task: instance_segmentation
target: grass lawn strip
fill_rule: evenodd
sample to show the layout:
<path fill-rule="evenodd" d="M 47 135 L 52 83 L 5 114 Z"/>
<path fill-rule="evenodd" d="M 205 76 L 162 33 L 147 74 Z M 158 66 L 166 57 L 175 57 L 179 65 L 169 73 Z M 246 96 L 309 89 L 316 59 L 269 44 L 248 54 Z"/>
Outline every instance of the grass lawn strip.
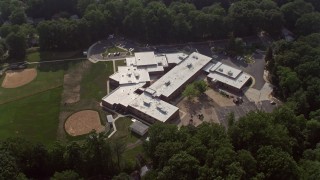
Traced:
<path fill-rule="evenodd" d="M 129 126 L 133 123 L 129 117 L 123 117 L 116 120 L 115 123 L 117 130 L 115 134 L 109 139 L 113 140 L 117 140 L 120 139 L 127 143 L 126 144 L 130 143 L 134 143 L 139 139 L 137 135 L 133 134 L 129 128 Z"/>

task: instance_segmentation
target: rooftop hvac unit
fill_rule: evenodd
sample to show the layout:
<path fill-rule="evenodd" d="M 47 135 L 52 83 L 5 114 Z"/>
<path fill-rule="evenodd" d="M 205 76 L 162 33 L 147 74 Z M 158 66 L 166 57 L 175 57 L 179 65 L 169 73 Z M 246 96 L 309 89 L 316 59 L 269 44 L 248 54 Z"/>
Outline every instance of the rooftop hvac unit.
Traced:
<path fill-rule="evenodd" d="M 132 73 L 130 71 L 129 73 L 128 71 L 127 76 L 131 77 Z"/>
<path fill-rule="evenodd" d="M 137 78 L 139 78 L 140 74 L 138 72 L 134 72 L 134 76 Z"/>
<path fill-rule="evenodd" d="M 193 57 L 194 59 L 198 59 L 198 57 L 194 55 Z"/>
<path fill-rule="evenodd" d="M 169 80 L 164 83 L 166 84 L 164 85 L 169 86 L 171 82 L 169 81 L 171 80 Z"/>
<path fill-rule="evenodd" d="M 145 101 L 147 100 L 143 101 L 144 105 L 149 107 L 151 104 L 151 102 L 149 101 Z"/>
<path fill-rule="evenodd" d="M 233 75 L 233 72 L 232 71 L 228 71 L 228 75 L 231 76 Z"/>
<path fill-rule="evenodd" d="M 223 72 L 223 68 L 221 68 L 217 69 L 221 72 Z"/>
<path fill-rule="evenodd" d="M 193 67 L 192 66 L 192 63 L 188 63 L 187 66 L 189 68 Z"/>
<path fill-rule="evenodd" d="M 165 108 L 160 105 L 158 105 L 157 108 L 160 112 L 166 114 L 167 113 L 165 109 Z"/>

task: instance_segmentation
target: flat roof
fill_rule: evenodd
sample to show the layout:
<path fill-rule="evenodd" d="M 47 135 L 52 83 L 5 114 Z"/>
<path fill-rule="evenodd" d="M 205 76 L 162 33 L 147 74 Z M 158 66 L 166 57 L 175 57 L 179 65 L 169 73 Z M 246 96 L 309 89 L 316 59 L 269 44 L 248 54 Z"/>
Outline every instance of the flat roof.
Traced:
<path fill-rule="evenodd" d="M 186 58 L 188 57 L 188 55 L 183 53 L 167 53 L 169 54 L 165 54 L 166 58 L 167 58 L 167 62 L 169 63 L 178 64 Z"/>
<path fill-rule="evenodd" d="M 166 102 L 159 99 L 160 98 L 155 98 L 148 94 L 149 93 L 144 92 L 142 94 L 129 104 L 129 106 L 133 107 L 133 108 L 158 120 L 162 122 L 164 122 L 170 118 L 175 112 L 179 110 L 180 109 Z"/>
<path fill-rule="evenodd" d="M 242 71 L 238 69 L 232 67 L 221 63 L 219 62 L 209 71 L 214 71 L 216 72 L 232 78 L 236 78 Z M 220 67 L 219 65 L 220 63 Z"/>
<path fill-rule="evenodd" d="M 127 57 L 126 60 L 126 65 L 129 66 L 135 66 L 136 64 L 136 62 L 135 57 Z"/>
<path fill-rule="evenodd" d="M 211 58 L 207 56 L 195 52 L 191 54 L 186 58 L 186 59 L 172 69 L 155 82 L 148 88 L 150 88 L 156 91 L 156 92 L 155 96 L 159 97 L 162 95 L 166 97 L 168 97 L 173 93 L 187 81 L 195 74 L 199 71 L 211 61 Z"/>
<path fill-rule="evenodd" d="M 249 75 L 245 73 L 241 73 L 237 78 L 232 78 L 221 74 L 216 72 L 212 72 L 207 76 L 212 79 L 213 82 L 218 81 L 228 85 L 234 87 L 238 89 L 241 89 L 246 82 L 250 79 L 250 77 Z"/>
<path fill-rule="evenodd" d="M 158 66 L 168 67 L 168 63 L 166 57 L 162 55 L 158 55 L 156 56 L 155 56 Z"/>
<path fill-rule="evenodd" d="M 130 129 L 138 134 L 142 136 L 146 133 L 149 128 L 148 126 L 139 121 L 137 121 L 133 122 L 130 126 Z"/>
<path fill-rule="evenodd" d="M 108 78 L 110 78 L 119 82 L 119 84 L 138 83 L 142 82 L 146 82 L 150 81 L 150 78 L 149 73 L 147 70 L 143 69 L 137 69 L 137 67 L 131 66 L 118 66 L 118 72 L 115 73 Z"/>
<path fill-rule="evenodd" d="M 139 88 L 146 84 L 144 83 L 138 83 L 136 84 L 129 84 L 121 85 L 109 94 L 106 96 L 102 98 L 102 100 L 110 104 L 120 104 L 126 107 L 130 104 L 129 103 L 136 99 L 136 98 L 140 95 L 133 92 Z"/>
<path fill-rule="evenodd" d="M 149 65 L 147 66 L 140 66 L 136 67 L 139 69 L 143 69 L 149 72 L 149 73 L 152 72 L 160 72 L 164 71 L 164 67 L 163 66 L 153 65 Z"/>
<path fill-rule="evenodd" d="M 137 66 L 154 65 L 158 64 L 157 63 L 156 58 L 155 60 L 155 55 L 153 51 L 149 52 L 139 52 L 135 53 L 135 57 L 136 63 Z"/>

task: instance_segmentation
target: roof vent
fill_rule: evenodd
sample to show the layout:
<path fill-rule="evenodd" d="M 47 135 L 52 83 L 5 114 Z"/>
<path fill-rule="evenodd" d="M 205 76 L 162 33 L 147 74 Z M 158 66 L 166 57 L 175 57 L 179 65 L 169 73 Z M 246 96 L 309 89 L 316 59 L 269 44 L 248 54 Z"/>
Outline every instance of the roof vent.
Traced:
<path fill-rule="evenodd" d="M 198 59 L 198 57 L 194 55 L 193 57 L 194 59 Z"/>
<path fill-rule="evenodd" d="M 163 106 L 159 105 L 158 104 L 157 108 L 161 113 L 166 114 L 167 112 Z"/>
<path fill-rule="evenodd" d="M 233 73 L 230 69 L 230 71 L 228 71 L 228 75 L 231 76 L 233 75 Z"/>
<path fill-rule="evenodd" d="M 223 72 L 223 68 L 221 68 L 217 69 L 221 72 Z"/>
<path fill-rule="evenodd" d="M 169 80 L 164 83 L 166 84 L 164 85 L 169 86 L 171 82 L 169 81 L 171 80 Z"/>
<path fill-rule="evenodd" d="M 134 72 L 134 76 L 138 79 L 140 75 L 138 72 Z"/>
<path fill-rule="evenodd" d="M 192 63 L 188 63 L 187 66 L 189 68 L 193 67 L 192 66 Z"/>
<path fill-rule="evenodd" d="M 151 103 L 150 101 L 145 101 L 147 100 L 143 101 L 144 105 L 150 107 Z"/>
<path fill-rule="evenodd" d="M 127 76 L 131 77 L 132 73 L 130 71 L 129 73 L 128 71 Z"/>

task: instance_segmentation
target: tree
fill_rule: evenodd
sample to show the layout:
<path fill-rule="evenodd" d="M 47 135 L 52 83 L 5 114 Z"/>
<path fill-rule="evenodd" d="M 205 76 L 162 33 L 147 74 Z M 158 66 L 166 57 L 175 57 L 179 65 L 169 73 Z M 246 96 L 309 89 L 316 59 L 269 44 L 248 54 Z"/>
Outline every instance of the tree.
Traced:
<path fill-rule="evenodd" d="M 206 82 L 203 80 L 198 80 L 200 81 L 196 81 L 195 80 L 194 85 L 196 89 L 199 93 L 200 94 L 206 93 L 204 92 L 206 91 L 208 87 Z"/>
<path fill-rule="evenodd" d="M 258 169 L 265 174 L 265 179 L 299 179 L 299 169 L 296 163 L 292 157 L 287 153 L 283 151 L 278 148 L 275 148 L 271 146 L 265 146 L 260 148 L 257 152 Z"/>
<path fill-rule="evenodd" d="M 97 134 L 93 131 L 88 137 L 84 145 L 84 150 L 85 148 L 83 160 L 87 163 L 84 164 L 86 171 L 84 172 L 86 176 L 103 175 L 112 175 L 114 172 L 114 170 L 112 158 L 113 156 L 111 148 L 109 143 L 108 142 L 107 143 L 103 134 Z"/>
<path fill-rule="evenodd" d="M 64 170 L 66 171 L 59 172 L 55 172 L 52 178 L 50 179 L 53 180 L 77 180 L 81 179 L 78 173 L 75 172 L 71 170 Z"/>
<path fill-rule="evenodd" d="M 26 38 L 24 34 L 20 32 L 16 33 L 11 33 L 7 36 L 6 40 L 7 46 L 8 44 L 9 53 L 9 57 L 15 59 L 22 59 L 25 57 L 26 53 Z"/>
<path fill-rule="evenodd" d="M 290 137 L 288 136 L 288 132 L 286 128 L 282 125 L 273 123 L 273 117 L 266 113 L 262 112 L 252 112 L 247 114 L 247 116 L 239 119 L 234 125 L 235 126 L 230 127 L 228 132 L 232 140 L 232 144 L 233 144 L 236 150 L 245 149 L 249 151 L 254 155 L 260 147 L 265 146 L 271 145 L 275 147 L 278 147 L 282 149 L 287 152 L 291 152 L 291 145 L 292 145 Z"/>
<path fill-rule="evenodd" d="M 9 154 L 8 152 L 0 150 L 0 179 L 16 179 L 19 173 L 19 170 L 16 164 L 14 157 Z"/>
<path fill-rule="evenodd" d="M 161 179 L 183 179 L 188 180 L 188 179 L 192 180 L 197 178 L 198 174 L 199 163 L 197 159 L 182 151 L 181 153 L 176 154 L 168 161 L 168 165 L 164 167 L 162 171 L 159 173 L 158 178 Z"/>
<path fill-rule="evenodd" d="M 7 49 L 4 42 L 1 40 L 0 43 L 0 62 L 1 62 L 5 59 L 4 55 L 6 54 Z"/>
<path fill-rule="evenodd" d="M 303 14 L 310 13 L 314 10 L 313 5 L 302 0 L 296 0 L 287 3 L 281 7 L 281 10 L 284 15 L 285 22 L 289 28 L 293 28 L 296 23 L 296 22 Z"/>
<path fill-rule="evenodd" d="M 23 24 L 27 22 L 27 17 L 24 11 L 20 9 L 15 9 L 17 10 L 13 11 L 9 18 L 9 19 L 11 22 L 11 23 L 19 25 Z"/>
<path fill-rule="evenodd" d="M 112 145 L 112 149 L 115 155 L 116 155 L 117 163 L 119 171 L 121 170 L 121 162 L 120 164 L 122 156 L 126 148 L 126 143 L 122 141 L 119 139 L 117 139 L 117 141 L 116 139 Z"/>
<path fill-rule="evenodd" d="M 296 25 L 297 32 L 301 35 L 308 35 L 314 33 L 320 33 L 320 14 L 319 12 L 316 12 L 312 13 L 304 14 L 297 20 Z"/>
<path fill-rule="evenodd" d="M 198 96 L 199 95 L 199 91 L 196 89 L 194 84 L 188 84 L 186 88 L 185 89 L 182 94 L 183 96 L 188 98 L 190 100 L 193 98 Z"/>
<path fill-rule="evenodd" d="M 250 152 L 246 150 L 241 150 L 236 153 L 238 154 L 237 159 L 245 173 L 244 175 L 244 179 L 249 179 L 255 176 L 256 176 L 257 172 L 257 162 Z"/>

